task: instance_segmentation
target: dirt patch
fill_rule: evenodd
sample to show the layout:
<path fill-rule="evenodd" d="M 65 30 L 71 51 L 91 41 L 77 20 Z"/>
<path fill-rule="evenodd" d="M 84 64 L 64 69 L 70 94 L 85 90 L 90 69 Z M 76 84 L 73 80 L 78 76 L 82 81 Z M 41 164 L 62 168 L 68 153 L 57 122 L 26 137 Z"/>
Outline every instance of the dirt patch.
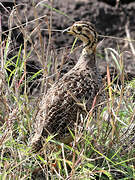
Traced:
<path fill-rule="evenodd" d="M 98 54 L 97 59 L 99 67 L 102 73 L 106 71 L 106 63 L 104 49 L 107 48 L 112 48 L 124 54 L 123 57 L 126 71 L 134 73 L 135 65 L 135 58 L 132 53 L 131 48 L 128 41 L 122 40 L 127 37 L 126 28 L 130 34 L 132 39 L 135 39 L 135 26 L 134 22 L 135 6 L 135 2 L 131 0 L 131 1 L 122 0 L 117 3 L 113 0 L 88 0 L 78 0 L 74 1 L 70 0 L 62 1 L 64 0 L 55 0 L 53 3 L 53 12 L 51 15 L 51 3 L 46 1 L 40 4 L 38 0 L 36 4 L 35 2 L 37 15 L 34 15 L 35 11 L 34 4 L 26 0 L 25 1 L 17 0 L 18 8 L 18 14 L 20 18 L 21 23 L 26 23 L 26 20 L 31 21 L 36 17 L 34 16 L 40 17 L 45 15 L 49 18 L 52 15 L 52 29 L 57 30 L 61 30 L 67 27 L 75 21 L 80 20 L 87 20 L 92 22 L 96 26 L 97 31 L 100 35 L 117 37 L 121 39 L 106 37 L 98 50 Z M 56 32 L 52 32 L 52 39 L 51 43 L 53 48 L 54 48 L 60 52 L 61 48 L 71 46 L 73 42 L 73 38 L 66 35 L 63 36 L 59 31 L 54 31 Z M 9 29 L 8 22 L 10 13 L 14 6 L 14 2 L 6 0 L 2 2 L 4 8 L 0 5 L 1 9 L 2 19 L 2 31 L 5 31 Z M 23 37 L 22 33 L 18 28 L 13 30 L 12 35 L 12 48 L 18 48 L 23 41 Z M 41 34 L 45 41 L 48 40 L 48 32 L 43 30 L 48 28 L 43 17 L 40 21 Z M 39 40 L 38 36 L 36 32 L 31 34 L 31 38 L 37 49 L 40 49 Z M 28 24 L 27 29 L 30 34 L 36 26 L 36 22 L 35 21 Z M 34 53 L 30 57 L 29 61 L 36 61 L 37 58 Z M 15 17 L 14 22 L 14 26 L 16 26 L 17 19 Z M 110 58 L 110 66 L 114 64 Z M 11 50 L 10 57 L 14 54 Z M 135 48 L 135 42 L 132 42 L 132 43 Z M 6 37 L 3 33 L 3 39 Z M 38 67 L 40 67 L 39 62 L 38 63 Z M 79 51 L 77 55 L 79 57 Z M 100 39 L 103 39 L 101 36 Z"/>

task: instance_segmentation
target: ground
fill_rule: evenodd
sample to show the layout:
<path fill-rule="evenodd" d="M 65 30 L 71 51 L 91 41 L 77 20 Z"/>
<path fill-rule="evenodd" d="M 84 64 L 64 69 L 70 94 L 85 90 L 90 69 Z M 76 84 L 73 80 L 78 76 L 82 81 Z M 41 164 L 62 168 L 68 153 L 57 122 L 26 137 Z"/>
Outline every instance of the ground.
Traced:
<path fill-rule="evenodd" d="M 74 0 L 76 1 L 68 0 L 65 1 L 61 0 L 55 0 L 52 4 L 54 8 L 51 15 L 50 7 L 51 3 L 46 1 L 40 4 L 40 3 L 36 4 L 37 15 L 34 14 L 34 8 L 32 7 L 32 3 L 26 1 L 22 1 L 17 0 L 18 8 L 18 13 L 21 23 L 25 23 L 27 19 L 29 21 L 34 19 L 34 16 L 38 17 L 46 15 L 46 21 L 44 17 L 40 21 L 41 35 L 47 39 L 48 39 L 48 33 L 42 29 L 47 29 L 47 20 L 52 15 L 52 29 L 57 30 L 62 30 L 70 25 L 75 21 L 80 20 L 86 20 L 90 21 L 96 26 L 97 32 L 101 35 L 100 40 L 104 39 L 100 46 L 98 52 L 103 56 L 97 57 L 100 69 L 103 73 L 105 70 L 106 63 L 104 49 L 107 48 L 112 48 L 120 52 L 123 52 L 123 57 L 126 71 L 130 72 L 134 72 L 135 64 L 135 58 L 132 53 L 131 48 L 129 41 L 123 40 L 127 38 L 127 30 L 132 38 L 130 39 L 135 39 L 135 33 L 134 35 L 135 27 L 134 21 L 135 7 L 135 2 L 131 1 L 121 0 L 117 4 L 115 0 L 110 1 L 106 0 Z M 51 42 L 52 46 L 60 52 L 60 48 L 67 47 L 73 43 L 73 39 L 67 35 L 67 36 L 63 35 L 58 31 L 54 31 L 56 32 L 52 32 L 52 37 Z M 1 6 L 2 18 L 2 31 L 5 31 L 9 29 L 8 20 L 9 20 L 9 16 L 8 12 L 14 7 L 14 3 L 10 0 L 10 4 L 8 1 L 3 2 L 5 9 Z M 14 40 L 13 45 L 15 47 L 19 47 L 23 40 L 22 32 L 21 33 L 19 28 L 13 30 L 13 38 Z M 36 33 L 32 33 L 31 37 L 37 49 L 39 48 L 39 41 L 38 37 Z M 36 25 L 36 21 L 28 24 L 27 28 L 28 32 L 32 32 Z M 32 54 L 29 61 L 36 61 L 37 58 Z M 14 19 L 14 23 L 13 25 L 15 28 L 17 20 Z M 133 47 L 135 43 L 133 40 L 132 45 L 133 43 Z M 13 51 L 9 54 L 12 56 Z M 102 37 L 104 36 L 110 36 L 108 37 Z M 112 38 L 112 36 L 116 38 Z M 109 63 L 111 64 L 111 60 Z"/>
<path fill-rule="evenodd" d="M 97 60 L 98 66 L 103 76 L 106 74 L 107 61 L 110 66 L 114 66 L 119 73 L 122 68 L 122 62 L 124 62 L 125 71 L 130 73 L 131 77 L 135 77 L 135 49 L 135 25 L 134 21 L 135 9 L 135 2 L 130 0 L 53 0 L 43 1 L 35 0 L 31 1 L 25 0 L 16 0 L 16 6 L 14 0 L 0 0 L 0 48 L 0 60 L 1 65 L 0 78 L 0 145 L 1 161 L 0 178 L 10 176 L 14 179 L 26 179 L 26 176 L 38 176 L 34 179 L 45 179 L 41 171 L 41 166 L 46 165 L 40 156 L 35 158 L 35 154 L 31 153 L 29 149 L 29 141 L 30 137 L 33 132 L 33 122 L 36 117 L 39 110 L 39 105 L 43 95 L 38 92 L 37 96 L 31 96 L 23 90 L 24 93 L 20 92 L 21 82 L 24 89 L 25 70 L 25 61 L 28 74 L 36 72 L 41 68 L 44 70 L 41 75 L 35 76 L 44 87 L 45 82 L 49 83 L 54 82 L 55 78 L 48 82 L 48 79 L 43 78 L 39 79 L 43 75 L 49 75 L 56 72 L 55 65 L 65 58 L 68 60 L 73 57 L 77 60 L 80 54 L 80 48 L 76 48 L 70 55 L 71 48 L 74 40 L 72 36 L 62 34 L 62 30 L 70 26 L 74 21 L 85 20 L 92 22 L 95 26 L 99 35 L 99 44 L 97 50 Z M 135 111 L 135 97 L 134 93 L 135 85 L 135 81 L 122 81 L 126 77 L 126 73 L 121 73 L 120 76 L 116 76 L 121 82 L 120 86 L 112 81 L 111 86 L 109 82 L 106 88 L 107 100 L 107 111 L 111 114 L 104 119 L 103 113 L 98 113 L 100 121 L 96 121 L 96 127 L 94 133 L 84 128 L 86 132 L 84 132 L 83 137 L 77 146 L 81 154 L 76 153 L 77 161 L 73 158 L 73 164 L 72 168 L 74 171 L 74 162 L 77 169 L 76 173 L 85 176 L 87 170 L 94 176 L 98 178 L 103 171 L 103 178 L 106 172 L 107 177 L 111 176 L 115 179 L 126 178 L 130 177 L 134 179 L 134 141 L 135 127 L 134 123 Z M 47 150 L 47 156 L 43 159 L 47 160 L 49 167 L 54 175 L 53 165 L 54 161 L 54 156 L 61 164 L 61 156 L 56 152 Z M 7 76 L 8 68 L 11 69 L 12 78 L 8 85 L 7 84 L 10 76 Z M 67 175 L 63 172 L 65 167 L 62 164 L 61 174 L 64 180 Z M 22 162 L 23 156 L 21 157 L 22 152 L 26 152 L 26 161 Z M 11 31 L 11 41 L 6 41 L 9 36 Z M 92 157 L 96 160 L 93 162 L 89 161 Z M 13 129 L 10 136 L 9 128 Z M 77 41 L 77 47 L 81 43 Z M 126 40 L 130 37 L 132 41 Z M 107 60 L 107 51 L 109 58 Z M 45 90 L 41 92 L 46 92 L 47 86 Z M 49 169 L 46 166 L 44 170 Z M 113 61 L 113 53 L 115 58 Z M 1 34 L 1 27 L 2 29 L 2 37 Z M 70 145 L 68 150 L 70 152 Z M 71 175 L 69 170 L 69 177 Z"/>

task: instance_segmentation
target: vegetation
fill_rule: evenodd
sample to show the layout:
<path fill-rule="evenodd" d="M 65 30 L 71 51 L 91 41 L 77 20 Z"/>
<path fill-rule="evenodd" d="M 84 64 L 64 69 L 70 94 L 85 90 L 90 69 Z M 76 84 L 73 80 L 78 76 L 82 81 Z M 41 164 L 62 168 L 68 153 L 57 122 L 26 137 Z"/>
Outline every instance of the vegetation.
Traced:
<path fill-rule="evenodd" d="M 11 49 L 12 28 L 13 16 L 12 12 L 9 18 L 10 26 L 8 37 L 4 40 L 2 40 L 2 34 L 0 34 L 1 63 L 0 78 L 0 179 L 4 180 L 11 179 L 64 179 L 80 179 L 84 180 L 91 179 L 102 179 L 106 180 L 121 179 L 135 179 L 135 172 L 134 168 L 135 164 L 135 151 L 134 147 L 135 133 L 135 90 L 135 79 L 128 81 L 123 66 L 123 59 L 124 53 L 107 47 L 105 50 L 105 56 L 107 63 L 107 75 L 104 81 L 105 85 L 106 99 L 103 110 L 99 105 L 97 119 L 93 118 L 92 113 L 84 119 L 82 119 L 82 129 L 78 126 L 76 126 L 75 133 L 71 132 L 74 141 L 70 146 L 56 141 L 50 136 L 46 139 L 46 143 L 41 151 L 37 153 L 32 152 L 29 142 L 33 131 L 33 126 L 39 107 L 40 100 L 49 87 L 57 78 L 51 78 L 59 71 L 54 67 L 57 67 L 57 59 L 53 60 L 56 50 L 51 48 L 52 15 L 48 21 L 46 17 L 46 23 L 48 27 L 49 40 L 45 52 L 43 51 L 46 43 L 41 35 L 40 24 L 36 15 L 37 27 L 35 30 L 39 36 L 40 44 L 41 49 L 37 50 L 31 40 L 31 35 L 28 36 L 27 29 L 27 25 L 17 24 L 23 34 L 24 43 L 19 48 L 17 52 L 13 49 L 11 50 L 17 53 L 9 58 L 9 53 Z M 35 52 L 37 60 L 42 64 L 42 68 L 36 72 L 29 75 L 26 70 L 27 59 Z M 108 61 L 110 58 L 114 61 L 118 73 L 113 75 L 111 73 L 109 69 Z M 30 87 L 33 83 L 38 84 L 40 83 L 40 89 L 37 95 L 31 95 L 30 91 Z M 65 14 L 46 5 L 52 11 L 65 15 Z M 30 50 L 28 50 L 28 44 L 30 44 Z M 72 53 L 74 53 L 74 47 L 72 47 Z M 96 55 L 98 55 L 102 57 L 101 53 Z M 62 58 L 58 63 L 62 62 Z M 16 16 L 19 20 L 19 15 Z"/>

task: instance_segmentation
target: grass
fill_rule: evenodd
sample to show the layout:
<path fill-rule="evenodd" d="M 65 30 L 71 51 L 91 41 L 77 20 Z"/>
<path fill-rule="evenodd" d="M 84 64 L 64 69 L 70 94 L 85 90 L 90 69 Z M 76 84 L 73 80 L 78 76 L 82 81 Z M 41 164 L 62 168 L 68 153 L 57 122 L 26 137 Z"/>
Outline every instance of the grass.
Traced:
<path fill-rule="evenodd" d="M 2 34 L 0 34 L 1 38 L 0 46 L 1 50 L 0 92 L 0 179 L 4 180 L 11 179 L 64 179 L 80 179 L 84 180 L 91 179 L 111 180 L 116 179 L 135 179 L 135 169 L 134 171 L 135 162 L 134 137 L 135 125 L 134 121 L 135 117 L 135 79 L 127 82 L 124 70 L 122 57 L 124 55 L 119 51 L 109 48 L 105 50 L 107 65 L 107 77 L 105 81 L 105 89 L 107 98 L 104 109 L 98 109 L 98 116 L 96 120 L 91 116 L 83 119 L 83 129 L 76 127 L 75 133 L 71 132 L 74 140 L 72 146 L 55 141 L 51 135 L 47 139 L 41 152 L 33 153 L 29 145 L 30 139 L 34 129 L 33 125 L 39 109 L 39 104 L 43 94 L 45 93 L 52 83 L 54 83 L 55 79 L 51 78 L 53 74 L 57 74 L 57 64 L 54 63 L 53 58 L 57 51 L 51 48 L 51 40 L 52 36 L 51 32 L 52 24 L 51 26 L 52 19 L 45 19 L 48 30 L 49 37 L 48 44 L 44 40 L 41 35 L 40 24 L 37 15 L 36 8 L 33 10 L 37 25 L 28 37 L 27 26 L 22 26 L 17 8 L 15 8 L 17 15 L 16 25 L 19 27 L 24 39 L 24 44 L 20 45 L 19 49 L 10 59 L 8 56 L 10 50 L 12 34 L 12 22 L 14 17 L 12 12 L 9 17 L 10 25 L 10 29 L 7 38 L 2 41 Z M 36 54 L 37 61 L 41 62 L 42 68 L 29 76 L 27 76 L 27 69 L 26 65 L 28 60 L 32 53 Z M 111 57 L 112 58 L 119 73 L 112 79 L 111 79 L 108 61 Z M 33 84 L 38 82 L 40 83 L 40 87 L 39 94 L 35 96 L 30 95 L 29 83 Z M 34 31 L 38 34 L 40 49 L 37 50 L 31 39 L 31 36 Z M 51 14 L 53 10 L 63 15 L 63 14 L 48 6 L 51 12 Z M 30 44 L 30 48 L 28 48 L 28 44 Z M 57 62 L 57 56 L 56 57 L 55 62 Z M 91 126 L 87 126 L 89 122 Z M 47 44 L 46 48 L 44 43 Z"/>

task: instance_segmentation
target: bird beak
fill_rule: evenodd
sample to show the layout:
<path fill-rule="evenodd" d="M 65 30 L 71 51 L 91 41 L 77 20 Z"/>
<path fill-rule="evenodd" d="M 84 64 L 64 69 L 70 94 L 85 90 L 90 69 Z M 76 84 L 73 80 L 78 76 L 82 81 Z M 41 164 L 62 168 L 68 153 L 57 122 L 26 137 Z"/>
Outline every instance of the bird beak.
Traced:
<path fill-rule="evenodd" d="M 71 29 L 71 27 L 69 27 L 61 32 L 64 33 L 62 34 L 67 33 L 72 34 L 73 33 Z"/>

